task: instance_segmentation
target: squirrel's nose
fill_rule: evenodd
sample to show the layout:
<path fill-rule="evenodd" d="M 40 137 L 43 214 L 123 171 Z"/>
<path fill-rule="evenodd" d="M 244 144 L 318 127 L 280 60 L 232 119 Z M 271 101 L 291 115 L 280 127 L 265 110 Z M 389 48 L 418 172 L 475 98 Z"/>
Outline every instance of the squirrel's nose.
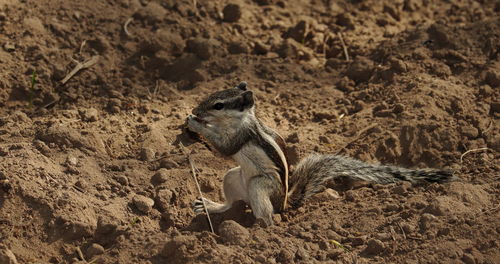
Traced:
<path fill-rule="evenodd" d="M 192 114 L 196 116 L 200 115 L 200 112 L 198 107 L 197 107 L 192 110 Z"/>

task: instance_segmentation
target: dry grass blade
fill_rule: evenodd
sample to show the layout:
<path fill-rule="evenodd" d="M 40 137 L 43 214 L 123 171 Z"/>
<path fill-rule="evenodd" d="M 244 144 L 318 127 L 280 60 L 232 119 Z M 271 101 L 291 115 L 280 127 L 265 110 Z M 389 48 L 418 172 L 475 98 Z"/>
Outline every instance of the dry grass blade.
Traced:
<path fill-rule="evenodd" d="M 99 58 L 99 56 L 95 55 L 97 56 L 94 56 L 90 59 L 83 63 L 77 62 L 77 64 L 73 69 L 61 82 L 63 85 L 77 73 L 81 70 L 92 66 L 98 62 Z"/>
<path fill-rule="evenodd" d="M 128 18 L 124 24 L 123 29 L 126 35 L 130 37 L 131 36 L 133 35 L 128 31 L 128 26 L 133 20 L 133 18 L 129 18 L 129 20 Z"/>
<path fill-rule="evenodd" d="M 466 155 L 470 153 L 475 152 L 490 150 L 489 148 L 485 147 L 483 148 L 472 149 L 465 152 L 460 156 L 460 161 L 461 165 L 463 163 L 463 159 Z"/>
<path fill-rule="evenodd" d="M 185 149 L 184 145 L 181 142 L 180 144 L 182 151 L 187 157 L 190 164 L 192 174 L 196 184 L 199 194 L 201 198 L 204 209 L 207 216 L 207 219 L 209 223 L 210 228 L 212 233 L 215 233 L 213 227 L 209 213 L 207 208 L 205 202 L 199 183 L 197 179 L 197 174 L 196 172 L 197 170 L 190 156 Z"/>
<path fill-rule="evenodd" d="M 338 32 L 337 34 L 341 42 L 341 43 L 345 57 L 346 61 L 349 61 L 350 60 L 347 47 L 343 38 L 342 33 Z"/>

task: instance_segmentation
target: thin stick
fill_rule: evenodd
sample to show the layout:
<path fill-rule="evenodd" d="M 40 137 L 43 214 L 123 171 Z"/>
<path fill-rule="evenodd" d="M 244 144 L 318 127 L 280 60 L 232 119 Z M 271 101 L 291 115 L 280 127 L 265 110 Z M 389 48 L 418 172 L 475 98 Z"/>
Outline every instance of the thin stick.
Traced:
<path fill-rule="evenodd" d="M 94 56 L 90 59 L 83 63 L 79 62 L 77 62 L 77 64 L 73 69 L 61 82 L 63 85 L 77 73 L 81 70 L 92 66 L 98 62 L 99 58 L 99 56 L 95 55 L 97 56 Z"/>
<path fill-rule="evenodd" d="M 346 44 L 345 43 L 343 38 L 342 33 L 338 32 L 337 34 L 341 42 L 342 48 L 343 46 L 343 50 L 345 57 L 346 61 L 350 61 L 349 56 Z"/>
<path fill-rule="evenodd" d="M 127 36 L 131 37 L 132 35 L 128 30 L 128 26 L 133 20 L 133 18 L 128 18 L 130 19 L 127 19 L 123 27 L 124 31 L 125 32 Z"/>
<path fill-rule="evenodd" d="M 339 154 L 352 144 L 358 140 L 364 137 L 365 136 L 364 133 L 377 126 L 378 126 L 377 124 L 373 124 L 369 126 L 364 128 L 358 132 L 356 136 L 350 141 L 337 151 L 336 154 L 337 155 Z"/>
<path fill-rule="evenodd" d="M 202 202 L 205 212 L 206 213 L 210 228 L 212 233 L 215 233 L 213 227 L 209 213 L 207 207 L 205 203 L 205 199 L 204 198 L 199 184 L 196 175 L 196 169 L 192 160 L 190 156 L 185 149 L 185 148 L 181 141 L 180 144 L 182 151 L 187 157 L 190 164 L 192 174 L 196 184 L 199 194 L 201 198 Z"/>
<path fill-rule="evenodd" d="M 400 224 L 401 223 L 397 222 L 396 223 L 400 229 L 405 240 L 407 239 L 406 234 L 404 230 Z"/>
<path fill-rule="evenodd" d="M 463 160 L 464 156 L 468 154 L 468 153 L 482 151 L 489 150 L 489 148 L 485 147 L 483 148 L 472 149 L 465 152 L 460 156 L 460 163 L 463 163 Z"/>
<path fill-rule="evenodd" d="M 75 249 L 77 254 L 80 259 L 81 260 L 85 262 L 87 262 L 80 248 L 80 247 L 77 246 Z"/>
<path fill-rule="evenodd" d="M 80 46 L 79 53 L 81 55 L 86 44 L 87 40 L 83 40 L 83 41 Z"/>

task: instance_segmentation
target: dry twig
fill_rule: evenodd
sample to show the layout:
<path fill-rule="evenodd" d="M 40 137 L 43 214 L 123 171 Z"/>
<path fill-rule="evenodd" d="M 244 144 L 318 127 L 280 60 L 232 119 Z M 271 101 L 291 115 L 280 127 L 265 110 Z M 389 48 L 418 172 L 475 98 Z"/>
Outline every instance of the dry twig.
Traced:
<path fill-rule="evenodd" d="M 341 42 L 341 43 L 345 57 L 346 61 L 350 61 L 349 56 L 346 44 L 345 43 L 343 38 L 342 33 L 338 32 L 337 34 Z"/>
<path fill-rule="evenodd" d="M 128 31 L 128 26 L 133 20 L 133 18 L 129 18 L 129 20 L 128 18 L 124 24 L 123 29 L 126 35 L 130 37 L 133 35 Z"/>
<path fill-rule="evenodd" d="M 465 152 L 460 156 L 460 162 L 462 165 L 463 161 L 463 157 L 472 152 L 477 152 L 482 151 L 489 150 L 489 148 L 485 147 L 483 148 L 472 149 Z"/>
<path fill-rule="evenodd" d="M 99 58 L 99 56 L 95 55 L 97 56 L 94 56 L 90 59 L 83 63 L 79 62 L 77 62 L 77 64 L 70 73 L 66 75 L 66 76 L 61 82 L 63 85 L 77 73 L 81 70 L 92 66 L 98 62 Z"/>
<path fill-rule="evenodd" d="M 181 141 L 180 144 L 182 152 L 187 156 L 187 157 L 190 164 L 192 174 L 194 179 L 200 196 L 205 212 L 206 213 L 210 228 L 212 233 L 215 233 L 213 227 L 209 213 L 207 208 L 205 202 L 201 189 L 196 176 L 198 174 L 196 173 L 197 169 L 195 167 L 193 162 L 190 156 L 185 149 L 185 148 Z"/>
<path fill-rule="evenodd" d="M 337 155 L 341 153 L 343 151 L 353 143 L 362 138 L 365 136 L 364 133 L 377 126 L 379 124 L 373 124 L 369 126 L 364 128 L 365 129 L 360 130 L 354 138 L 338 150 L 336 154 Z"/>

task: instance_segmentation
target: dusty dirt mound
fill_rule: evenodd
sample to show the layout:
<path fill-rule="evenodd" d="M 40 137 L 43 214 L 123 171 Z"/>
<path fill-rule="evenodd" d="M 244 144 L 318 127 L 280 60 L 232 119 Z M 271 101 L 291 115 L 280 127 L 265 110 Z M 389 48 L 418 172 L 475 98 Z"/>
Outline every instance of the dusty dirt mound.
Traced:
<path fill-rule="evenodd" d="M 500 65 L 498 61 L 500 37 L 500 5 L 494 1 L 424 1 L 420 0 L 382 1 L 269 1 L 154 1 L 124 0 L 96 1 L 0 0 L 0 263 L 303 263 L 323 262 L 360 263 L 499 263 L 499 233 Z M 307 206 L 275 216 L 276 226 L 261 229 L 246 206 L 240 203 L 224 215 L 212 215 L 216 234 L 210 233 L 205 216 L 192 213 L 191 203 L 198 195 L 186 156 L 174 143 L 187 114 L 205 94 L 232 86 L 245 79 L 258 98 L 258 116 L 284 136 L 293 162 L 311 152 L 343 154 L 369 162 L 389 163 L 409 167 L 438 167 L 452 169 L 461 181 L 440 185 L 435 184 L 415 186 L 403 183 L 384 186 L 334 181 Z M 200 170 L 199 182 L 206 197 L 222 200 L 221 183 L 223 173 L 235 164 L 212 154 L 202 143 L 187 146 L 196 165 Z M 78 65 L 89 60 L 98 55 L 98 62 L 72 76 L 64 85 L 61 81 Z"/>

